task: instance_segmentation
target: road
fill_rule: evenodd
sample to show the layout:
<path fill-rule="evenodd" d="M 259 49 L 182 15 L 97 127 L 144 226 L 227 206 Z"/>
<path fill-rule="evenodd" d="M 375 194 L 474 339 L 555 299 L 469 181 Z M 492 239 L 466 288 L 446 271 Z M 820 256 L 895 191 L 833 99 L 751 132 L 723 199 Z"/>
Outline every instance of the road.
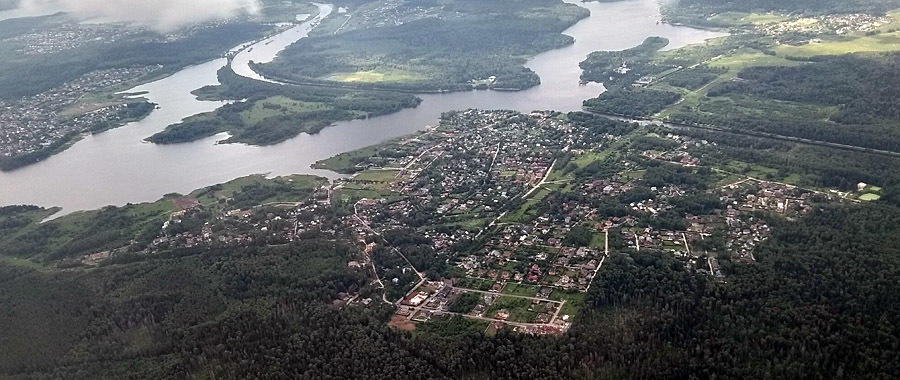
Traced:
<path fill-rule="evenodd" d="M 548 168 L 547 171 L 541 181 L 530 190 L 521 197 L 526 198 L 532 194 L 532 193 L 545 184 L 551 173 L 557 161 L 556 159 L 555 159 Z"/>

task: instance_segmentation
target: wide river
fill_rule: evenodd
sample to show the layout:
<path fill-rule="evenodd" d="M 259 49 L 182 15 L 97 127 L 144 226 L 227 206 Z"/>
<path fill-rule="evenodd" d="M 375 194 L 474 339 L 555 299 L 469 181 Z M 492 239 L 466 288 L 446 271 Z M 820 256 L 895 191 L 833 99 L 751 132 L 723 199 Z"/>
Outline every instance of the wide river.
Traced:
<path fill-rule="evenodd" d="M 542 84 L 529 90 L 516 92 L 478 91 L 420 95 L 423 100 L 419 107 L 376 118 L 338 123 L 314 135 L 304 134 L 274 146 L 260 147 L 237 144 L 216 144 L 224 135 L 215 136 L 191 143 L 171 145 L 158 145 L 142 142 L 145 138 L 186 117 L 221 107 L 223 102 L 198 101 L 190 92 L 205 85 L 217 84 L 216 71 L 228 63 L 223 58 L 187 68 L 169 77 L 134 88 L 129 92 L 146 91 L 149 100 L 160 106 L 145 119 L 110 131 L 87 137 L 67 150 L 39 163 L 11 172 L 0 173 L 0 205 L 27 204 L 62 207 L 64 213 L 115 205 L 158 200 L 165 193 L 183 193 L 250 174 L 284 175 L 305 173 L 335 178 L 336 173 L 311 169 L 310 165 L 321 159 L 414 132 L 436 123 L 441 113 L 449 110 L 474 108 L 489 109 L 510 109 L 524 112 L 549 109 L 563 111 L 579 110 L 583 100 L 595 97 L 604 90 L 600 85 L 579 85 L 579 64 L 590 52 L 601 50 L 621 50 L 638 45 L 648 36 L 661 36 L 670 39 L 669 49 L 700 42 L 719 35 L 708 31 L 659 23 L 660 15 L 657 0 L 637 0 L 609 3 L 583 3 L 579 0 L 564 0 L 591 10 L 591 15 L 564 32 L 576 39 L 573 45 L 537 55 L 526 64 L 541 77 Z M 275 41 L 265 40 L 240 54 L 241 61 L 267 62 L 275 55 L 274 46 L 284 46 L 305 36 L 319 18 L 315 18 L 278 36 Z M 331 13 L 331 6 L 320 6 L 320 12 Z"/>

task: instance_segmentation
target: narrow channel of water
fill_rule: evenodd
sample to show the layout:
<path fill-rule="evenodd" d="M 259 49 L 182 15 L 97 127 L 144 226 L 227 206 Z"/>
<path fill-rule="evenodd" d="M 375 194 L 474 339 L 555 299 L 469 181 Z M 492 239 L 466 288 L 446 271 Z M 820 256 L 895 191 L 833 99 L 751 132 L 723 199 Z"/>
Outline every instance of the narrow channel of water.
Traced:
<path fill-rule="evenodd" d="M 336 173 L 311 169 L 310 165 L 318 160 L 416 131 L 436 122 L 441 113 L 449 110 L 473 108 L 490 109 L 511 109 L 525 112 L 550 109 L 564 111 L 579 110 L 583 100 L 596 96 L 604 90 L 600 85 L 579 85 L 579 64 L 591 51 L 624 49 L 638 45 L 648 36 L 661 36 L 670 39 L 669 50 L 720 35 L 713 32 L 659 23 L 660 16 L 657 0 L 639 0 L 610 3 L 583 3 L 579 0 L 564 0 L 591 10 L 591 15 L 564 32 L 576 39 L 573 45 L 537 55 L 526 64 L 542 78 L 541 86 L 518 92 L 480 91 L 422 95 L 423 102 L 419 107 L 372 119 L 341 122 L 314 135 L 304 134 L 274 146 L 259 147 L 236 144 L 216 144 L 224 135 L 215 136 L 191 143 L 164 146 L 145 143 L 143 139 L 186 117 L 219 108 L 224 103 L 199 101 L 189 92 L 206 85 L 217 84 L 216 71 L 228 63 L 223 58 L 185 69 L 172 76 L 135 88 L 129 92 L 147 91 L 147 97 L 161 107 L 143 120 L 82 140 L 66 151 L 37 164 L 0 175 L 0 205 L 25 204 L 63 207 L 65 213 L 111 205 L 152 201 L 170 192 L 186 193 L 192 190 L 251 174 L 266 173 L 272 175 L 303 173 L 336 178 Z M 272 55 L 269 49 L 254 49 L 241 58 L 262 63 Z M 309 32 L 301 26 L 285 32 L 300 31 L 298 39 Z M 318 19 L 313 19 L 303 25 L 312 26 Z"/>

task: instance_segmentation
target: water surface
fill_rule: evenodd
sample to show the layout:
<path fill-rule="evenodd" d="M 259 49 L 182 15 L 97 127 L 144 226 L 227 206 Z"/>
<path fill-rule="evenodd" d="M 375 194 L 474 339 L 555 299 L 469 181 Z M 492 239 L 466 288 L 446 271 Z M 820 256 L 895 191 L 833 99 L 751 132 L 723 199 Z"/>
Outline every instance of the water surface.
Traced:
<path fill-rule="evenodd" d="M 372 119 L 341 122 L 314 135 L 304 134 L 274 146 L 260 147 L 237 144 L 216 144 L 224 135 L 215 136 L 190 143 L 171 145 L 156 145 L 143 142 L 145 138 L 186 117 L 219 108 L 224 103 L 199 101 L 189 92 L 206 85 L 217 84 L 216 71 L 228 63 L 225 59 L 219 59 L 185 69 L 170 77 L 129 90 L 149 92 L 145 96 L 161 107 L 143 120 L 97 135 L 87 137 L 69 149 L 44 161 L 12 172 L 0 173 L 0 205 L 25 204 L 63 207 L 64 213 L 113 205 L 157 200 L 164 194 L 174 192 L 183 193 L 250 174 L 282 175 L 300 173 L 337 177 L 335 173 L 309 168 L 318 160 L 416 131 L 436 122 L 442 112 L 457 109 L 511 109 L 525 112 L 550 109 L 562 111 L 579 110 L 583 100 L 598 96 L 604 89 L 599 85 L 580 85 L 578 64 L 591 52 L 601 50 L 621 50 L 638 45 L 648 36 L 660 36 L 670 39 L 669 50 L 717 36 L 714 32 L 658 23 L 660 16 L 656 0 L 640 0 L 609 3 L 582 3 L 578 0 L 565 0 L 591 10 L 591 15 L 564 32 L 576 39 L 573 45 L 537 55 L 526 64 L 541 77 L 542 85 L 519 92 L 479 91 L 421 95 L 423 101 L 419 107 Z M 238 55 L 248 61 L 262 62 L 274 56 L 270 50 L 255 49 Z M 301 27 L 289 30 L 297 39 L 309 32 Z M 329 5 L 321 12 L 332 11 Z"/>

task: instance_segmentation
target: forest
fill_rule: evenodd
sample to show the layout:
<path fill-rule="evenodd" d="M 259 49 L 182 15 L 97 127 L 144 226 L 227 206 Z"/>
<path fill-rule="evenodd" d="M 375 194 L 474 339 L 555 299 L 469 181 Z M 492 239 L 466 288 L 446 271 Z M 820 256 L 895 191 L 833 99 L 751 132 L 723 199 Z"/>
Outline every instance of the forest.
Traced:
<path fill-rule="evenodd" d="M 8 348 L 0 353 L 0 375 L 11 377 L 50 378 L 179 378 L 196 376 L 234 378 L 431 378 L 592 379 L 791 378 L 890 379 L 900 372 L 900 314 L 894 280 L 900 275 L 900 252 L 893 236 L 900 234 L 900 209 L 883 204 L 822 206 L 798 222 L 772 220 L 777 233 L 759 248 L 755 265 L 734 264 L 720 257 L 730 279 L 724 283 L 693 274 L 664 252 L 621 250 L 602 269 L 575 326 L 562 337 L 534 337 L 504 332 L 489 338 L 467 320 L 452 319 L 430 323 L 415 333 L 393 330 L 384 325 L 391 309 L 382 307 L 339 309 L 329 306 L 338 293 L 358 289 L 367 282 L 363 274 L 347 269 L 350 250 L 339 242 L 306 239 L 281 247 L 181 250 L 128 263 L 106 265 L 91 271 L 38 271 L 0 261 L 1 327 Z"/>
<path fill-rule="evenodd" d="M 637 116 L 651 116 L 663 110 L 681 99 L 681 94 L 676 92 L 665 91 L 648 88 L 633 87 L 615 88 L 605 92 L 598 97 L 586 100 L 582 103 L 586 111 L 607 114 Z"/>
<path fill-rule="evenodd" d="M 431 17 L 389 26 L 360 28 L 331 35 L 311 36 L 289 47 L 273 63 L 255 66 L 262 75 L 298 83 L 340 83 L 357 87 L 423 92 L 468 90 L 474 87 L 519 90 L 538 85 L 540 80 L 534 72 L 521 66 L 533 55 L 573 43 L 571 37 L 562 35 L 562 31 L 587 15 L 584 9 L 573 5 L 547 0 L 496 1 L 457 0 L 445 2 L 430 1 L 414 1 L 401 7 L 423 7 L 434 10 L 445 17 Z"/>

